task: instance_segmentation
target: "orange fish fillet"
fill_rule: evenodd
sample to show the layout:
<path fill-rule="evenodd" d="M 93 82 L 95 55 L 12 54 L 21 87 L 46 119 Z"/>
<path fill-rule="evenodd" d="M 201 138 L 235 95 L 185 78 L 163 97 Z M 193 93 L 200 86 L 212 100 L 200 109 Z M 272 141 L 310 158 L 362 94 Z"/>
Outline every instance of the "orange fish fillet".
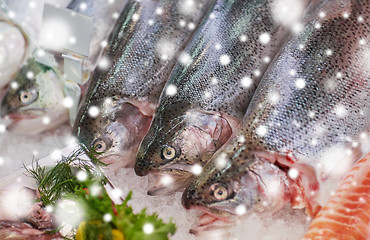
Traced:
<path fill-rule="evenodd" d="M 356 163 L 340 185 L 335 194 L 321 210 L 312 222 L 307 232 L 301 240 L 363 240 L 370 239 L 370 152 L 365 157 Z"/>

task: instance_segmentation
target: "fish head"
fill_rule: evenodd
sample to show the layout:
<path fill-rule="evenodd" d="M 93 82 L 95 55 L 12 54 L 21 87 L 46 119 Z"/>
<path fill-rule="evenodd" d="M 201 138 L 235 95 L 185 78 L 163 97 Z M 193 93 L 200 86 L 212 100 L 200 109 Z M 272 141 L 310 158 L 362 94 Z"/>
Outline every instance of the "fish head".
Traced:
<path fill-rule="evenodd" d="M 148 192 L 152 195 L 163 194 L 166 187 L 168 191 L 173 191 L 185 186 L 188 181 L 194 174 L 197 174 L 197 169 L 205 164 L 219 147 L 223 145 L 231 135 L 232 130 L 227 120 L 222 117 L 215 114 L 195 109 L 183 111 L 185 107 L 178 105 L 177 109 L 181 109 L 180 113 L 175 112 L 167 109 L 158 109 L 152 124 L 139 149 L 136 160 L 135 171 L 137 175 L 142 176 L 149 174 L 155 175 L 155 186 Z M 162 177 L 171 178 L 170 184 L 162 184 Z M 172 104 L 171 109 L 176 108 Z"/>
<path fill-rule="evenodd" d="M 232 154 L 226 155 L 218 154 L 218 158 L 213 158 L 205 167 L 203 173 L 196 178 L 184 192 L 182 198 L 182 203 L 186 209 L 197 209 L 214 218 L 226 222 L 234 222 L 242 216 L 257 212 L 270 211 L 274 211 L 281 209 L 288 200 L 289 190 L 289 181 L 285 172 L 269 161 L 260 157 L 256 154 L 252 153 L 242 154 L 239 151 L 238 155 L 239 161 Z M 203 228 L 208 224 L 203 224 Z"/>
<path fill-rule="evenodd" d="M 117 96 L 96 101 L 92 101 L 81 107 L 80 112 L 74 127 L 73 133 L 82 144 L 98 159 L 104 163 L 109 165 L 109 169 L 117 170 L 123 167 L 133 167 L 134 161 L 139 144 L 149 127 L 151 117 L 142 113 L 138 107 L 131 103 Z"/>
<path fill-rule="evenodd" d="M 1 106 L 1 116 L 12 121 L 7 127 L 7 130 L 24 134 L 33 134 L 50 129 L 68 119 L 68 110 L 63 104 L 64 96 L 62 79 L 60 75 L 52 68 L 30 59 L 25 66 L 22 67 L 19 73 L 11 83 L 9 88 L 3 99 Z"/>

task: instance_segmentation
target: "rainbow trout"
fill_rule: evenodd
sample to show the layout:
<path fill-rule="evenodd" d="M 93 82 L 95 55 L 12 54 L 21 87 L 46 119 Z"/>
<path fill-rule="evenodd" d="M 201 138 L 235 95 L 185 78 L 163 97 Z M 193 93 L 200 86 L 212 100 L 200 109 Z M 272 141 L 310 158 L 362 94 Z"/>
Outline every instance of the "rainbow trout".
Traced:
<path fill-rule="evenodd" d="M 233 1 L 219 0 L 210 12 L 207 19 L 197 31 L 194 37 L 185 50 L 170 77 L 163 92 L 150 129 L 143 141 L 139 150 L 134 171 L 141 176 L 152 173 L 157 181 L 152 189 L 148 193 L 152 195 L 167 193 L 177 190 L 187 184 L 189 180 L 197 170 L 207 162 L 217 149 L 221 147 L 235 131 L 244 115 L 248 105 L 264 71 L 287 37 L 292 23 L 297 21 L 304 9 L 305 1 L 295 1 L 294 6 L 299 8 L 294 20 L 284 22 L 275 9 L 277 1 L 257 0 L 247 1 L 239 0 Z M 166 179 L 171 181 L 162 181 Z"/>
<path fill-rule="evenodd" d="M 103 161 L 111 164 L 112 169 L 127 166 L 133 166 L 138 146 L 148 129 L 160 94 L 167 79 L 181 52 L 192 35 L 205 13 L 211 6 L 213 0 L 192 1 L 144 0 L 142 1 L 130 1 L 121 14 L 108 41 L 108 46 L 93 75 L 87 94 L 82 102 L 74 129 L 74 133 L 80 141 L 89 148 L 93 149 L 93 153 Z"/>
<path fill-rule="evenodd" d="M 219 219 L 233 221 L 240 215 L 245 215 L 252 212 L 273 211 L 280 209 L 287 202 L 291 202 L 292 206 L 299 208 L 305 207 L 308 214 L 313 215 L 321 208 L 316 201 L 320 178 L 343 175 L 353 163 L 369 150 L 370 118 L 370 81 L 369 48 L 370 25 L 368 20 L 370 16 L 369 2 L 357 0 L 324 1 L 308 19 L 300 33 L 289 40 L 284 46 L 264 75 L 249 106 L 240 129 L 223 148 L 218 151 L 204 168 L 202 174 L 198 176 L 184 192 L 182 202 L 187 209 L 195 208 L 209 213 L 200 219 L 203 227 L 210 227 L 214 221 L 209 215 Z"/>

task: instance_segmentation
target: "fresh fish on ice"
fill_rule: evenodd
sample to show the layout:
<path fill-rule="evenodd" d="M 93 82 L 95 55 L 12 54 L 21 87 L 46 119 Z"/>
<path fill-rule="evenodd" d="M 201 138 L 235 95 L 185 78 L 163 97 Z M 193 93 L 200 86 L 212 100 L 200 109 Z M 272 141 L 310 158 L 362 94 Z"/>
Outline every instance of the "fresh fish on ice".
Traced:
<path fill-rule="evenodd" d="M 187 208 L 199 209 L 218 219 L 233 221 L 240 215 L 244 215 L 252 212 L 273 211 L 281 209 L 289 200 L 294 208 L 306 207 L 306 212 L 312 216 L 321 208 L 315 201 L 319 186 L 319 181 L 331 176 L 342 176 L 347 172 L 352 164 L 368 151 L 370 143 L 370 67 L 368 59 L 370 50 L 369 46 L 370 26 L 368 19 L 370 14 L 368 1 L 345 1 L 324 1 L 313 14 L 307 17 L 307 21 L 301 32 L 289 40 L 264 75 L 248 109 L 241 128 L 222 149 L 216 153 L 212 159 L 203 169 L 203 174 L 199 175 L 185 191 L 182 199 L 183 205 Z M 205 228 L 212 226 L 204 223 Z"/>
<path fill-rule="evenodd" d="M 108 46 L 97 67 L 93 74 L 87 94 L 82 102 L 74 129 L 74 133 L 80 141 L 88 147 L 94 149 L 94 154 L 106 163 L 110 163 L 112 168 L 116 168 L 133 165 L 138 146 L 147 131 L 161 91 L 181 51 L 189 40 L 203 16 L 214 0 L 190 1 L 158 1 L 146 0 L 144 1 L 130 1 L 121 14 L 108 41 Z"/>
<path fill-rule="evenodd" d="M 276 1 L 261 0 L 245 1 L 234 1 L 218 0 L 214 7 L 185 50 L 170 77 L 161 96 L 160 101 L 150 128 L 140 147 L 136 161 L 135 172 L 141 176 L 151 173 L 157 177 L 157 182 L 149 194 L 159 194 L 172 191 L 182 187 L 188 183 L 196 169 L 205 164 L 218 148 L 222 146 L 236 130 L 246 110 L 256 88 L 269 63 L 290 33 L 292 22 L 283 22 L 278 19 L 275 9 Z M 293 22 L 298 21 L 309 1 L 296 1 L 292 4 L 299 9 L 293 8 L 299 12 Z M 162 181 L 170 176 L 171 181 Z"/>
<path fill-rule="evenodd" d="M 321 239 L 342 239 L 365 240 L 370 239 L 370 230 L 369 226 L 370 222 L 370 154 L 367 154 L 366 156 L 357 162 L 343 180 L 335 193 L 316 216 L 302 240 Z"/>
<path fill-rule="evenodd" d="M 1 117 L 11 121 L 6 130 L 22 134 L 34 134 L 53 129 L 68 120 L 68 110 L 65 104 L 65 96 L 63 90 L 63 86 L 65 81 L 58 71 L 54 68 L 35 61 L 32 57 L 27 62 L 21 69 L 19 73 L 11 83 L 1 103 L 1 107 L 0 111 Z"/>

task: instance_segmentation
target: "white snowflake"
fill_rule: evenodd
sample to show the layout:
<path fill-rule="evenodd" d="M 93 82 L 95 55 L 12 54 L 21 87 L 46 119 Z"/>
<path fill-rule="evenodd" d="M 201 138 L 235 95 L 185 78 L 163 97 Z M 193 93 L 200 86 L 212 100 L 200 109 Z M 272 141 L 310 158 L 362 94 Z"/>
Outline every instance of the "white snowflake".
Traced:
<path fill-rule="evenodd" d="M 186 26 L 186 22 L 184 20 L 180 20 L 179 23 L 179 24 L 181 27 L 185 27 Z"/>
<path fill-rule="evenodd" d="M 300 78 L 298 78 L 297 80 L 296 78 L 295 85 L 298 89 L 303 89 L 306 85 L 306 83 L 304 79 Z"/>
<path fill-rule="evenodd" d="M 310 112 L 309 110 L 308 115 L 310 118 L 314 118 L 315 116 L 315 112 L 311 111 Z"/>
<path fill-rule="evenodd" d="M 213 77 L 211 80 L 211 84 L 214 85 L 216 85 L 218 82 L 217 78 Z"/>
<path fill-rule="evenodd" d="M 271 38 L 269 33 L 265 32 L 266 33 L 262 33 L 259 37 L 259 41 L 263 44 L 266 44 L 270 42 Z"/>
<path fill-rule="evenodd" d="M 63 106 L 67 108 L 71 108 L 74 104 L 74 102 L 72 98 L 70 97 L 65 97 L 62 102 Z"/>
<path fill-rule="evenodd" d="M 260 70 L 257 69 L 253 71 L 253 75 L 257 77 L 261 76 L 261 74 Z"/>
<path fill-rule="evenodd" d="M 48 116 L 44 116 L 42 119 L 42 123 L 45 125 L 48 125 L 50 122 L 50 118 Z"/>
<path fill-rule="evenodd" d="M 153 233 L 154 229 L 154 228 L 153 224 L 149 223 L 147 223 L 143 225 L 143 231 L 145 234 L 149 234 Z"/>
<path fill-rule="evenodd" d="M 88 113 L 90 117 L 95 118 L 99 115 L 100 111 L 100 109 L 96 106 L 90 106 L 88 110 Z"/>
<path fill-rule="evenodd" d="M 76 175 L 77 180 L 78 180 L 82 182 L 86 181 L 88 177 L 87 173 L 84 171 L 78 171 Z"/>
<path fill-rule="evenodd" d="M 6 130 L 6 125 L 4 124 L 0 124 L 0 133 L 4 133 Z"/>
<path fill-rule="evenodd" d="M 136 13 L 132 15 L 132 20 L 134 21 L 138 21 L 140 17 L 140 15 Z"/>
<path fill-rule="evenodd" d="M 0 166 L 4 164 L 4 158 L 2 157 L 0 157 Z"/>
<path fill-rule="evenodd" d="M 34 72 L 30 71 L 28 71 L 26 75 L 27 78 L 29 79 L 33 79 L 34 77 Z"/>
<path fill-rule="evenodd" d="M 189 30 L 193 30 L 197 27 L 196 26 L 193 22 L 189 22 L 191 23 L 188 23 L 188 28 Z"/>
<path fill-rule="evenodd" d="M 327 56 L 331 56 L 333 52 L 331 49 L 327 49 L 325 52 L 325 53 Z"/>
<path fill-rule="evenodd" d="M 363 16 L 360 16 L 357 18 L 358 22 L 362 23 L 364 20 Z"/>
<path fill-rule="evenodd" d="M 320 29 L 321 28 L 321 24 L 317 22 L 316 24 L 315 22 L 314 28 L 316 29 Z"/>
<path fill-rule="evenodd" d="M 342 117 L 346 116 L 347 112 L 346 108 L 343 105 L 339 104 L 335 107 L 334 111 L 337 116 L 341 118 Z"/>
<path fill-rule="evenodd" d="M 184 52 L 184 53 L 181 54 L 179 58 L 179 62 L 187 66 L 191 64 L 192 63 L 192 59 L 190 55 L 190 54 Z"/>
<path fill-rule="evenodd" d="M 166 94 L 169 96 L 174 96 L 177 92 L 177 87 L 175 85 L 171 84 L 169 84 L 166 89 Z"/>
<path fill-rule="evenodd" d="M 161 15 L 163 13 L 163 9 L 161 7 L 157 7 L 159 8 L 156 8 L 155 12 L 157 15 Z"/>
<path fill-rule="evenodd" d="M 292 76 L 296 75 L 296 71 L 293 69 L 292 68 L 289 72 L 289 75 Z"/>
<path fill-rule="evenodd" d="M 224 55 L 221 55 L 219 60 L 220 60 L 221 65 L 224 65 L 225 66 L 229 64 L 231 60 L 230 61 L 230 57 L 226 54 L 222 54 Z"/>
<path fill-rule="evenodd" d="M 31 8 L 35 8 L 36 6 L 36 2 L 34 1 L 30 1 L 28 4 L 29 7 Z"/>
<path fill-rule="evenodd" d="M 291 179 L 295 180 L 299 175 L 299 171 L 298 170 L 294 168 L 290 168 L 288 171 L 288 175 Z"/>
<path fill-rule="evenodd" d="M 202 166 L 201 166 L 198 164 L 194 164 L 191 168 L 191 172 L 195 175 L 199 175 L 201 174 L 203 170 Z"/>
<path fill-rule="evenodd" d="M 324 18 L 326 15 L 326 13 L 322 11 L 319 12 L 319 17 L 322 18 Z"/>
<path fill-rule="evenodd" d="M 171 182 L 172 184 L 174 180 L 173 177 L 169 176 L 171 175 L 165 174 L 167 175 L 162 176 L 160 180 L 160 183 L 164 185 L 165 186 L 167 186 L 171 184 Z"/>
<path fill-rule="evenodd" d="M 238 205 L 235 209 L 236 214 L 240 216 L 245 214 L 247 211 L 246 207 L 244 205 L 240 204 L 241 205 Z"/>
<path fill-rule="evenodd" d="M 280 97 L 279 93 L 275 92 L 271 92 L 268 96 L 268 99 L 271 104 L 274 105 L 278 103 L 280 99 Z"/>
<path fill-rule="evenodd" d="M 53 206 L 49 205 L 48 204 L 45 208 L 45 209 L 48 213 L 52 213 L 54 209 L 53 210 Z"/>
<path fill-rule="evenodd" d="M 215 46 L 216 51 L 217 50 L 220 50 L 221 48 L 221 44 L 217 43 Z"/>
<path fill-rule="evenodd" d="M 266 135 L 268 130 L 266 126 L 262 125 L 260 125 L 260 126 L 256 128 L 256 132 L 258 136 L 262 137 Z"/>
<path fill-rule="evenodd" d="M 266 56 L 263 58 L 263 60 L 265 63 L 269 63 L 271 61 L 270 57 Z"/>
<path fill-rule="evenodd" d="M 239 40 L 242 42 L 246 42 L 247 40 L 247 36 L 243 34 L 239 37 Z"/>
<path fill-rule="evenodd" d="M 361 45 L 365 45 L 366 42 L 365 39 L 360 39 L 359 44 Z"/>
<path fill-rule="evenodd" d="M 344 12 L 342 16 L 343 16 L 344 19 L 348 19 L 349 17 L 349 13 L 348 12 Z"/>
<path fill-rule="evenodd" d="M 253 80 L 249 77 L 245 77 L 241 79 L 240 82 L 241 86 L 247 88 L 251 87 L 253 83 Z"/>
<path fill-rule="evenodd" d="M 228 162 L 227 155 L 224 153 L 220 153 L 217 157 L 215 161 L 216 161 L 216 165 L 219 170 L 220 170 L 224 169 L 227 165 L 229 161 Z"/>
<path fill-rule="evenodd" d="M 102 57 L 98 64 L 99 68 L 104 69 L 108 69 L 110 65 L 110 61 L 109 58 L 105 57 Z"/>
<path fill-rule="evenodd" d="M 107 213 L 103 215 L 103 218 L 104 222 L 111 222 L 112 220 L 112 215 L 108 213 Z"/>

